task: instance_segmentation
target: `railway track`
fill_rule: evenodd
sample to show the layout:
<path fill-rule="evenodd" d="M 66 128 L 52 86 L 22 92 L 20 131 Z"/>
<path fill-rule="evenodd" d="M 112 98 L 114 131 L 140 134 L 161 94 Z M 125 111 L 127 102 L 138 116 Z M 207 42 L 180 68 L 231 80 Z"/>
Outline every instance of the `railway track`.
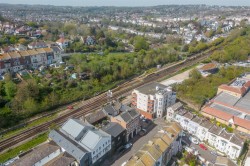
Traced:
<path fill-rule="evenodd" d="M 23 133 L 11 137 L 4 140 L 0 141 L 0 152 L 2 152 L 7 149 L 28 139 L 42 132 L 44 132 L 48 130 L 52 124 L 55 124 L 60 125 L 65 122 L 68 118 L 80 118 L 80 117 L 92 112 L 107 102 L 107 98 L 105 93 L 88 100 L 84 102 L 82 106 L 55 119 L 34 127 L 26 130 L 22 132 Z M 184 61 L 179 62 L 157 72 L 148 75 L 138 80 L 136 78 L 117 87 L 117 88 L 113 89 L 113 98 L 117 98 L 125 93 L 145 84 L 155 81 L 161 78 L 166 76 L 166 74 L 172 74 L 178 71 L 184 67 L 187 67 L 192 65 L 203 60 L 204 59 L 209 55 L 205 56 L 200 55 L 193 58 L 188 59 Z"/>

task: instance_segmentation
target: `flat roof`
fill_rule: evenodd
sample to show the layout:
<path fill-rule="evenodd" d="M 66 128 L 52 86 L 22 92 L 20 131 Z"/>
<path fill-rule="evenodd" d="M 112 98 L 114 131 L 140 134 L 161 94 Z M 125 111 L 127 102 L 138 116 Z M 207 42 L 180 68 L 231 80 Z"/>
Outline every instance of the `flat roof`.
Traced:
<path fill-rule="evenodd" d="M 237 102 L 240 98 L 229 94 L 224 92 L 223 92 L 219 94 L 214 98 L 214 101 L 222 102 L 233 106 L 234 105 L 236 104 L 234 103 L 238 103 Z"/>
<path fill-rule="evenodd" d="M 149 84 L 147 84 L 136 89 L 137 90 L 142 93 L 148 95 L 152 94 L 150 95 L 152 95 L 156 93 L 157 92 L 159 91 L 157 90 L 156 89 L 157 86 L 159 89 L 160 90 L 165 89 L 168 87 L 164 85 L 157 82 L 153 82 Z"/>
<path fill-rule="evenodd" d="M 238 116 L 242 114 L 242 113 L 238 111 L 231 108 L 225 107 L 225 106 L 214 103 L 213 104 L 212 103 L 210 107 L 217 109 L 230 114 L 233 115 Z"/>
<path fill-rule="evenodd" d="M 250 91 L 248 91 L 236 104 L 235 106 L 246 110 L 247 112 L 248 110 L 250 114 Z"/>

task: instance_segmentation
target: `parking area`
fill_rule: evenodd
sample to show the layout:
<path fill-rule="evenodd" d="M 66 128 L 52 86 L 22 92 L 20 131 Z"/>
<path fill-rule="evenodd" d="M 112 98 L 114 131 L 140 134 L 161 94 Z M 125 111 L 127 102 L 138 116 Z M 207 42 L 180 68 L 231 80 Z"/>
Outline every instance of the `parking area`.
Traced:
<path fill-rule="evenodd" d="M 201 143 L 203 145 L 200 145 L 200 143 L 197 144 L 193 143 L 190 139 L 190 135 L 187 133 L 185 133 L 185 137 L 184 135 L 182 139 L 183 141 L 186 145 L 186 146 L 194 149 L 198 151 L 198 155 L 203 159 L 206 161 L 210 162 L 211 163 L 215 163 L 217 156 L 217 155 L 213 153 L 214 151 L 214 150 L 207 146 L 203 143 Z M 204 144 L 205 148 L 203 146 Z"/>

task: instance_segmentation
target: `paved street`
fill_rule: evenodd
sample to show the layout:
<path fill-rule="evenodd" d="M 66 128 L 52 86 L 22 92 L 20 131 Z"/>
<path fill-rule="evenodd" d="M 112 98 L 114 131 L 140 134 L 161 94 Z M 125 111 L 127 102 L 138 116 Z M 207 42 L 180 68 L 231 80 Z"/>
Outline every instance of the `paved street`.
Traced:
<path fill-rule="evenodd" d="M 142 148 L 143 145 L 147 143 L 150 139 L 152 139 L 157 132 L 161 129 L 161 125 L 165 123 L 161 120 L 156 120 L 153 124 L 153 122 L 148 126 L 146 135 L 141 136 L 139 135 L 135 136 L 132 141 L 129 142 L 133 143 L 133 144 L 132 148 L 126 151 L 119 154 L 114 155 L 113 157 L 105 161 L 104 165 L 106 166 L 110 166 L 110 165 L 114 166 L 118 166 L 122 165 L 122 164 L 130 159 L 138 150 Z"/>
<path fill-rule="evenodd" d="M 204 144 L 207 148 L 207 150 L 202 149 L 200 146 L 193 143 L 189 140 L 189 136 L 187 133 L 185 137 L 184 135 L 183 138 L 182 138 L 185 143 L 187 143 L 188 148 L 189 147 L 193 147 L 197 150 L 199 151 L 199 155 L 207 161 L 209 161 L 211 163 L 215 163 L 216 159 L 216 156 L 211 154 L 211 150 L 212 151 L 214 150 Z"/>

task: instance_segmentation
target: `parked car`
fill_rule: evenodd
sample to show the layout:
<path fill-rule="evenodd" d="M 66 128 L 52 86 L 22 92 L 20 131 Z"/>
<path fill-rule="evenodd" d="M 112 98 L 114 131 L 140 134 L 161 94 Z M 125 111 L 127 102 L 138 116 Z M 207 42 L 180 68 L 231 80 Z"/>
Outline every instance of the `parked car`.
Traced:
<path fill-rule="evenodd" d="M 207 147 L 203 144 L 199 144 L 199 145 L 203 150 L 207 150 Z"/>
<path fill-rule="evenodd" d="M 132 143 L 127 143 L 124 147 L 126 148 L 124 149 L 129 149 L 132 145 Z"/>
<path fill-rule="evenodd" d="M 125 162 L 121 164 L 121 166 L 125 166 L 127 162 L 126 160 Z"/>
<path fill-rule="evenodd" d="M 141 130 L 145 133 L 147 133 L 147 130 L 143 128 Z"/>
<path fill-rule="evenodd" d="M 218 155 L 216 151 L 211 151 L 210 153 L 215 156 L 217 156 Z"/>
<path fill-rule="evenodd" d="M 71 110 L 75 108 L 72 106 L 69 106 L 66 108 Z"/>
<path fill-rule="evenodd" d="M 189 138 L 191 142 L 197 145 L 199 144 L 198 140 L 195 138 L 191 136 Z"/>

